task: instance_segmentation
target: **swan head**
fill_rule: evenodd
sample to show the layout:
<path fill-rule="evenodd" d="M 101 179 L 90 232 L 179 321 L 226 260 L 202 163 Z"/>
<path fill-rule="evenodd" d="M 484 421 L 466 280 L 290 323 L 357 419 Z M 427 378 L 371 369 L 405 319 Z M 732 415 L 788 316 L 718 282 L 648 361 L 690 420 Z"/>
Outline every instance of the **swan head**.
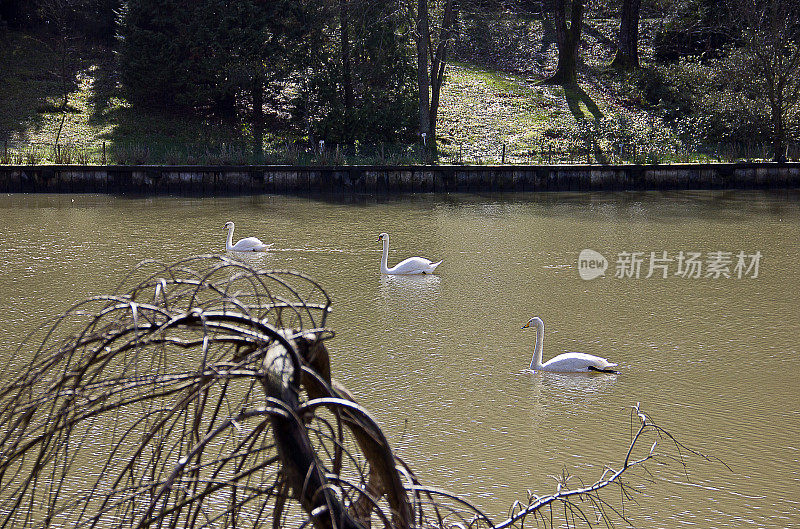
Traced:
<path fill-rule="evenodd" d="M 524 329 L 531 327 L 532 324 L 542 323 L 543 324 L 542 320 L 538 317 L 533 317 L 521 328 Z"/>
<path fill-rule="evenodd" d="M 225 223 L 224 229 L 230 229 L 234 227 L 234 223 L 230 221 L 229 221 Z"/>
<path fill-rule="evenodd" d="M 385 233 L 382 233 L 378 236 L 377 241 L 383 241 L 388 239 L 388 234 L 384 232 Z"/>

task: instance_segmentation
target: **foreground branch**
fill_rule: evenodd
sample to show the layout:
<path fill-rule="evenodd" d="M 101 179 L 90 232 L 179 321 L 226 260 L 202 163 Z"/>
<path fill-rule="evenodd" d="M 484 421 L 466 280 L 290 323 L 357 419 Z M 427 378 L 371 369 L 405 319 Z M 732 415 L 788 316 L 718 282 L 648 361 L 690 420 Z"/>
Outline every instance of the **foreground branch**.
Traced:
<path fill-rule="evenodd" d="M 30 359 L 24 371 L 0 385 L 0 527 L 264 527 L 315 527 L 319 529 L 367 529 L 374 525 L 401 529 L 459 527 L 522 528 L 527 520 L 553 527 L 553 506 L 562 506 L 566 525 L 608 523 L 613 516 L 627 522 L 623 513 L 600 494 L 609 486 L 619 487 L 624 502 L 632 489 L 623 478 L 652 460 L 684 462 L 684 454 L 694 454 L 635 407 L 638 425 L 619 469 L 608 468 L 594 484 L 569 491 L 565 474 L 554 494 L 515 504 L 508 519 L 497 524 L 465 499 L 421 483 L 409 466 L 394 454 L 379 425 L 331 375 L 331 363 L 324 341 L 334 335 L 324 327 L 331 300 L 314 281 L 297 272 L 258 270 L 224 257 L 196 257 L 168 266 L 146 262 L 112 294 L 81 302 L 53 322 L 39 343 L 28 341 L 18 353 Z M 659 439 L 668 439 L 676 455 L 656 451 Z M 639 446 L 652 436 L 657 439 L 643 455 Z"/>

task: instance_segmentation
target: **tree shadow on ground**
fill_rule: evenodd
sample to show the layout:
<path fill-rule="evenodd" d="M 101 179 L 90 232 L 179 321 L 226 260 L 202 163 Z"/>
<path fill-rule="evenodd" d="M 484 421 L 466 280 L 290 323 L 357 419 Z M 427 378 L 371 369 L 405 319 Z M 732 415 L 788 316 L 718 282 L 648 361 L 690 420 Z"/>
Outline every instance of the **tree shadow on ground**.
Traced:
<path fill-rule="evenodd" d="M 591 97 L 578 85 L 564 87 L 564 92 L 568 107 L 577 121 L 582 121 L 590 117 L 595 121 L 599 121 L 605 117 L 603 113 Z"/>
<path fill-rule="evenodd" d="M 16 138 L 24 141 L 31 127 L 35 128 L 42 123 L 44 114 L 60 112 L 65 90 L 69 93 L 77 89 L 77 74 L 83 67 L 83 61 L 80 57 L 78 45 L 72 46 L 65 52 L 61 52 L 56 38 L 51 35 L 41 34 L 27 34 L 8 30 L 0 44 L 0 99 L 0 141 L 8 141 Z M 68 104 L 67 111 L 71 110 Z"/>
<path fill-rule="evenodd" d="M 242 162 L 252 151 L 253 134 L 240 120 L 218 118 L 202 115 L 178 108 L 164 109 L 151 108 L 129 102 L 120 81 L 118 68 L 112 50 L 107 47 L 93 62 L 91 74 L 93 78 L 92 91 L 89 101 L 89 124 L 104 130 L 97 138 L 107 144 L 110 158 L 120 163 L 196 163 L 201 161 L 224 163 Z"/>
<path fill-rule="evenodd" d="M 599 29 L 595 27 L 590 23 L 586 23 L 583 28 L 584 35 L 595 38 L 599 42 L 607 47 L 615 50 L 617 46 L 617 42 L 607 36 Z"/>
<path fill-rule="evenodd" d="M 90 109 L 89 124 L 94 125 L 102 125 L 108 122 L 106 114 L 112 107 L 114 98 L 120 98 L 119 82 L 114 53 L 110 46 L 97 49 L 91 69 L 91 74 L 93 78 L 92 91 L 88 101 Z"/>
<path fill-rule="evenodd" d="M 146 164 L 151 163 L 217 165 L 239 165 L 269 162 L 265 150 L 277 142 L 277 137 L 270 132 L 252 126 L 247 120 L 247 114 L 234 117 L 222 117 L 211 114 L 202 114 L 181 108 L 159 109 L 129 103 L 120 92 L 121 103 L 110 104 L 103 112 L 102 119 L 108 126 L 100 136 L 101 140 L 108 143 L 112 159 L 119 163 Z"/>
<path fill-rule="evenodd" d="M 586 145 L 587 164 L 590 160 L 590 153 L 593 154 L 595 160 L 601 163 L 608 163 L 608 158 L 597 139 L 595 133 L 591 132 L 596 127 L 587 127 L 581 125 L 587 125 L 590 119 L 593 124 L 598 124 L 605 116 L 594 101 L 582 88 L 577 85 L 573 85 L 564 87 L 565 97 L 569 108 L 579 126 L 578 128 L 583 131 L 581 134 Z"/>

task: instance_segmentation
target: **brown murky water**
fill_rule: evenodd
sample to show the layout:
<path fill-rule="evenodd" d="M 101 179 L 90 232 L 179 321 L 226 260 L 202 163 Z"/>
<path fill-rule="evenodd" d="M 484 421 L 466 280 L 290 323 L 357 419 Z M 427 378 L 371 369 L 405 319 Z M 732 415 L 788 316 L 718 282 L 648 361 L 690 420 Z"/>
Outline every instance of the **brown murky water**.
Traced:
<path fill-rule="evenodd" d="M 236 221 L 236 238 L 253 235 L 274 244 L 274 251 L 253 258 L 265 268 L 296 268 L 318 279 L 335 301 L 329 323 L 338 333 L 332 342 L 335 375 L 353 390 L 385 428 L 394 447 L 430 484 L 458 492 L 501 520 L 514 500 L 526 500 L 526 489 L 542 494 L 554 490 L 553 476 L 565 469 L 586 481 L 595 480 L 605 464 L 619 463 L 630 439 L 630 407 L 637 403 L 686 445 L 723 460 L 730 468 L 688 457 L 688 476 L 673 466 L 658 472 L 626 514 L 640 527 L 783 527 L 800 526 L 800 310 L 800 193 L 688 192 L 662 193 L 413 196 L 395 200 L 324 201 L 276 196 L 209 199 L 17 195 L 0 197 L 1 335 L 5 337 L 0 359 L 12 367 L 23 360 L 10 355 L 23 336 L 79 299 L 110 291 L 137 262 L 150 258 L 172 261 L 194 254 L 223 252 L 225 221 Z M 545 320 L 544 359 L 568 349 L 596 353 L 619 363 L 620 375 L 582 376 L 528 372 L 535 332 L 520 328 L 534 314 Z M 411 254 L 445 260 L 435 277 L 392 277 L 379 275 L 380 244 L 375 239 L 382 230 L 391 234 L 390 265 Z M 591 248 L 607 259 L 606 276 L 587 281 L 580 277 L 578 255 Z M 701 278 L 686 273 L 693 252 L 701 267 Z"/>

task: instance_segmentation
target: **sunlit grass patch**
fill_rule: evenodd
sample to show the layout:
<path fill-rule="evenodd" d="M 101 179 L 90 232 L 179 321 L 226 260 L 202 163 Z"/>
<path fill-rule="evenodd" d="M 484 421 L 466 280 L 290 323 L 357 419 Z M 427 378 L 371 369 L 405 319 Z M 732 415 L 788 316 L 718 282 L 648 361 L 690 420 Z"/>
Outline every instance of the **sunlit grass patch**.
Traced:
<path fill-rule="evenodd" d="M 535 84 L 521 75 L 491 71 L 464 64 L 448 65 L 448 76 L 443 90 L 439 121 L 439 137 L 448 147 L 448 152 L 459 152 L 464 159 L 478 159 L 488 163 L 501 160 L 504 143 L 507 160 L 521 156 L 535 148 L 540 150 L 542 141 L 548 139 L 544 133 L 550 130 L 550 138 L 569 135 L 576 125 L 575 117 L 565 109 L 563 88 Z"/>

